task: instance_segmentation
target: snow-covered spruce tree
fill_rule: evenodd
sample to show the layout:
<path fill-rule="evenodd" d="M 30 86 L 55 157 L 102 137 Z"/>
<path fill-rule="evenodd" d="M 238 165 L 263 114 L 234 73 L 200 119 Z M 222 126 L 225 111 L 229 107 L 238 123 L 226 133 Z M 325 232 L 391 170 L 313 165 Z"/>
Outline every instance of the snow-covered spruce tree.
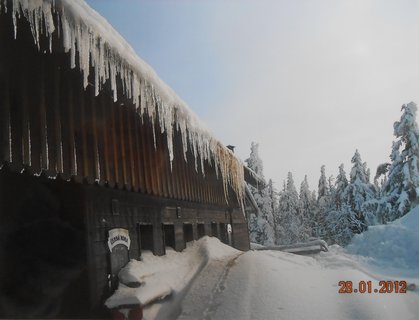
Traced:
<path fill-rule="evenodd" d="M 367 222 L 371 224 L 375 224 L 375 216 L 370 212 L 365 212 L 363 206 L 364 202 L 369 201 L 374 199 L 374 187 L 367 181 L 368 177 L 366 166 L 362 161 L 357 149 L 351 161 L 353 164 L 350 175 L 350 182 L 344 191 L 343 198 L 347 204 L 355 214 L 356 219 L 360 222 L 353 225 L 352 231 L 355 233 L 362 233 L 367 227 Z"/>
<path fill-rule="evenodd" d="M 370 200 L 365 201 L 362 206 L 364 212 L 366 212 L 369 217 L 374 218 L 367 220 L 368 225 L 381 224 L 386 223 L 391 212 L 391 206 L 384 194 L 383 186 L 386 184 L 386 176 L 390 163 L 383 163 L 378 166 L 376 172 L 374 179 L 374 188 L 375 198 Z M 380 180 L 379 182 L 380 177 L 384 177 Z"/>
<path fill-rule="evenodd" d="M 274 221 L 273 212 L 275 205 L 275 198 L 273 198 L 272 183 L 262 187 L 256 188 L 252 186 L 248 186 L 259 208 L 260 212 L 258 216 L 251 214 L 249 220 L 249 229 L 251 241 L 264 245 L 273 245 L 275 241 Z M 258 153 L 259 145 L 253 142 L 252 141 L 250 157 L 245 161 L 250 169 L 252 170 L 262 178 L 264 177 L 263 172 L 263 163 Z"/>
<path fill-rule="evenodd" d="M 339 173 L 337 177 L 336 176 L 335 187 L 335 195 L 334 202 L 335 206 L 338 210 L 342 207 L 342 203 L 344 200 L 344 194 L 345 190 L 348 185 L 348 182 L 344 168 L 344 164 L 342 163 L 339 167 Z"/>
<path fill-rule="evenodd" d="M 406 104 L 401 107 L 402 114 L 400 120 L 394 123 L 394 134 L 396 139 L 393 143 L 390 157 L 391 161 L 388 174 L 388 178 L 384 186 L 385 199 L 391 206 L 390 212 L 386 212 L 382 213 L 385 221 L 392 221 L 404 215 L 418 203 L 419 193 L 419 174 L 418 170 L 419 164 L 419 132 L 416 120 L 417 105 L 413 102 Z"/>
<path fill-rule="evenodd" d="M 332 244 L 336 243 L 343 246 L 348 244 L 353 235 L 353 230 L 360 228 L 360 222 L 356 217 L 355 213 L 347 202 L 346 195 L 349 183 L 347 179 L 343 163 L 339 167 L 339 172 L 336 178 L 331 195 L 331 199 L 329 209 L 326 213 L 325 226 L 325 230 L 323 238 Z"/>
<path fill-rule="evenodd" d="M 284 213 L 283 207 L 285 202 L 286 192 L 286 184 L 284 180 L 283 185 L 281 190 L 277 195 L 277 207 L 274 214 L 275 230 L 275 234 L 276 244 L 283 244 L 286 237 L 286 231 L 284 225 L 284 217 L 283 213 Z"/>
<path fill-rule="evenodd" d="M 328 181 L 326 177 L 325 168 L 324 164 L 321 167 L 321 175 L 319 179 L 318 187 L 317 210 L 316 216 L 317 218 L 317 230 L 315 230 L 315 236 L 323 238 L 327 238 L 326 230 L 327 230 L 326 226 L 327 222 L 326 223 L 327 213 L 331 210 L 332 204 L 332 200 L 330 197 L 330 193 Z"/>
<path fill-rule="evenodd" d="M 260 210 L 260 214 L 258 218 L 258 224 L 260 228 L 262 234 L 261 238 L 263 240 L 257 243 L 265 245 L 273 245 L 275 242 L 275 229 L 274 212 L 276 205 L 276 200 L 275 195 L 273 191 L 272 180 L 269 180 L 268 184 L 264 187 L 254 191 L 253 195 Z"/>
<path fill-rule="evenodd" d="M 252 141 L 251 146 L 251 150 L 249 158 L 245 160 L 246 163 L 249 168 L 256 173 L 259 177 L 264 178 L 263 171 L 263 163 L 259 155 L 259 144 Z"/>
<path fill-rule="evenodd" d="M 282 224 L 281 216 L 280 215 L 278 205 L 279 202 L 278 197 L 278 193 L 275 187 L 274 188 L 274 183 L 271 178 L 269 180 L 265 190 L 266 194 L 266 197 L 269 198 L 269 205 L 271 206 L 271 210 L 273 218 L 273 224 L 272 224 L 274 231 L 274 243 L 278 243 L 277 239 L 278 239 L 283 235 L 284 231 Z"/>
<path fill-rule="evenodd" d="M 374 185 L 375 185 L 377 189 L 382 189 L 385 184 L 386 184 L 386 179 L 388 171 L 389 171 L 390 163 L 383 163 L 379 165 L 378 165 L 374 179 Z M 382 177 L 381 181 L 378 180 Z"/>
<path fill-rule="evenodd" d="M 321 174 L 318 185 L 318 199 L 322 199 L 321 198 L 329 195 L 328 182 L 326 176 L 325 169 L 325 165 L 322 165 L 321 168 Z"/>
<path fill-rule="evenodd" d="M 314 235 L 313 230 L 317 228 L 315 213 L 316 213 L 315 206 L 315 202 L 312 197 L 312 193 L 310 190 L 306 174 L 302 183 L 301 182 L 299 197 L 299 208 L 303 226 L 302 229 L 302 240 L 306 240 Z"/>
<path fill-rule="evenodd" d="M 327 241 L 332 244 L 338 244 L 344 246 L 348 244 L 352 238 L 354 234 L 354 230 L 361 230 L 363 227 L 362 222 L 357 218 L 356 214 L 348 204 L 342 203 L 339 209 L 332 210 L 327 213 L 327 234 L 328 236 Z"/>
<path fill-rule="evenodd" d="M 336 207 L 335 201 L 336 197 L 336 192 L 337 192 L 335 184 L 335 180 L 332 174 L 328 179 L 328 184 L 329 196 L 328 194 L 329 200 L 329 209 L 332 209 Z"/>
<path fill-rule="evenodd" d="M 294 182 L 291 171 L 288 174 L 285 190 L 280 193 L 279 202 L 279 211 L 282 218 L 282 224 L 284 231 L 284 235 L 279 242 L 283 244 L 288 244 L 297 242 L 303 240 L 302 230 L 303 228 L 303 220 L 300 214 L 299 205 L 299 198 Z"/>

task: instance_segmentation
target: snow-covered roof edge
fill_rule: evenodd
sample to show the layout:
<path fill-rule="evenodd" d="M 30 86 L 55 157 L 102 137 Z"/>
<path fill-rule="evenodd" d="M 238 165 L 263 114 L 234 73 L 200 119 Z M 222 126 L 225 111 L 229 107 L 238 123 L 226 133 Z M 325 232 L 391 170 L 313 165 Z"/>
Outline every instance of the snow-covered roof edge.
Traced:
<path fill-rule="evenodd" d="M 0 0 L 0 12 L 10 10 L 13 18 L 15 35 L 17 35 L 17 19 L 23 17 L 29 22 L 35 43 L 39 49 L 40 35 L 46 35 L 50 41 L 49 51 L 52 52 L 52 35 L 54 31 L 60 32 L 59 37 L 65 52 L 70 52 L 72 68 L 78 67 L 83 75 L 84 88 L 87 88 L 90 66 L 94 67 L 94 78 L 95 92 L 97 96 L 107 80 L 110 82 L 115 102 L 119 94 L 123 94 L 132 100 L 141 116 L 148 113 L 153 123 L 155 119 L 159 120 L 161 132 L 166 132 L 170 161 L 173 161 L 173 137 L 175 130 L 179 129 L 182 137 L 185 159 L 188 143 L 195 158 L 195 168 L 198 172 L 198 155 L 201 163 L 202 174 L 204 174 L 204 160 L 214 163 L 217 174 L 221 171 L 226 199 L 228 202 L 228 185 L 232 187 L 237 196 L 239 203 L 243 204 L 244 192 L 244 181 L 243 164 L 231 152 L 215 139 L 206 127 L 180 98 L 160 79 L 152 68 L 139 57 L 132 48 L 108 22 L 82 0 Z M 117 91 L 117 77 L 121 78 L 123 84 L 122 93 Z M 58 14 L 60 27 L 54 24 L 54 14 Z M 78 60 L 76 64 L 76 52 L 78 52 Z"/>

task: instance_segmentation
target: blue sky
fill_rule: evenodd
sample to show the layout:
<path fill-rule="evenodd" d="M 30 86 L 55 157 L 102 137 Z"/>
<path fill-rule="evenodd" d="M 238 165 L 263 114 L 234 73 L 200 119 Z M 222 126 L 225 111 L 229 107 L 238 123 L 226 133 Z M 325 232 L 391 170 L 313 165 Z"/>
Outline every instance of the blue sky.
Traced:
<path fill-rule="evenodd" d="M 146 62 L 151 65 L 163 80 L 172 87 L 179 96 L 188 103 L 197 114 L 202 117 L 208 113 L 226 89 L 226 79 L 220 76 L 223 72 L 222 62 L 211 44 L 211 40 L 214 36 L 212 28 L 213 20 L 220 7 L 204 1 L 175 1 L 89 0 L 88 3 L 111 23 L 114 27 Z"/>
<path fill-rule="evenodd" d="M 377 165 L 388 160 L 391 146 L 393 122 L 399 119 L 401 104 L 413 101 L 419 102 L 419 2 L 412 0 L 391 1 L 381 0 L 304 0 L 297 1 L 239 0 L 165 0 L 142 1 L 136 0 L 88 0 L 89 4 L 106 18 L 132 46 L 200 117 L 223 143 L 237 145 L 237 155 L 244 160 L 249 154 L 251 140 L 260 143 L 260 152 L 265 168 L 265 176 L 274 180 L 279 188 L 288 171 L 293 172 L 297 186 L 308 174 L 311 187 L 316 189 L 322 163 L 326 165 L 326 175 L 337 175 L 339 164 L 343 162 L 348 174 L 351 167 L 350 160 L 357 148 L 374 175 Z"/>

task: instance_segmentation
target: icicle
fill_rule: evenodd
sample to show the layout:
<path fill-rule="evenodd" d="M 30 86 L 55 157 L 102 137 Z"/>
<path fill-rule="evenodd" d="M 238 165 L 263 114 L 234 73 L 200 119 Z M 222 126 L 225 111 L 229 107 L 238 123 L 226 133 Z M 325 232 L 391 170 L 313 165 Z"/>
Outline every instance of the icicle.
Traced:
<path fill-rule="evenodd" d="M 71 69 L 74 69 L 76 66 L 76 39 L 75 32 L 72 27 L 70 30 L 71 43 L 70 54 L 71 60 L 70 65 Z"/>
<path fill-rule="evenodd" d="M 20 18 L 20 1 L 18 0 L 13 0 L 12 5 L 12 16 L 14 27 L 14 39 L 18 38 L 17 37 L 17 18 Z"/>
<path fill-rule="evenodd" d="M 113 92 L 113 97 L 115 103 L 117 100 L 117 93 L 116 76 L 116 70 L 115 63 L 114 65 L 111 61 L 109 64 L 109 68 L 111 84 L 111 88 Z"/>
<path fill-rule="evenodd" d="M 91 48 L 95 50 L 93 55 L 92 53 L 91 56 L 93 66 L 94 64 L 95 78 L 95 93 L 96 97 L 100 93 L 102 86 L 102 69 L 101 52 L 100 39 L 95 39 L 93 36 L 91 37 L 92 41 Z"/>
<path fill-rule="evenodd" d="M 67 20 L 64 15 L 61 20 L 63 45 L 64 49 L 65 52 L 69 52 L 71 50 L 72 46 L 72 42 L 71 29 L 68 20 Z"/>
<path fill-rule="evenodd" d="M 4 9 L 5 14 L 6 12 L 7 14 L 7 3 L 6 1 L 8 0 L 0 0 L 0 13 L 2 13 L 3 11 L 3 7 Z"/>
<path fill-rule="evenodd" d="M 78 67 L 83 76 L 83 84 L 85 88 L 88 84 L 90 66 L 94 68 L 95 95 L 99 94 L 106 81 L 110 82 L 114 103 L 118 98 L 117 76 L 121 83 L 121 94 L 132 100 L 142 121 L 146 113 L 153 125 L 153 136 L 155 148 L 157 129 L 155 125 L 160 125 L 160 133 L 166 133 L 171 170 L 174 157 L 173 146 L 174 133 L 178 130 L 181 137 L 184 161 L 187 161 L 187 153 L 190 149 L 194 159 L 195 169 L 198 173 L 198 162 L 201 167 L 201 174 L 205 176 L 205 160 L 215 169 L 217 179 L 222 179 L 226 201 L 228 201 L 228 188 L 232 187 L 240 204 L 243 200 L 244 188 L 243 165 L 234 155 L 213 138 L 182 100 L 156 76 L 153 70 L 139 58 L 135 54 L 131 47 L 115 32 L 109 24 L 92 10 L 82 0 L 62 1 L 48 0 L 12 0 L 11 10 L 15 39 L 17 35 L 17 20 L 22 16 L 27 19 L 31 27 L 32 34 L 35 44 L 40 48 L 40 38 L 43 34 L 49 38 L 49 49 L 52 53 L 52 34 L 56 30 L 65 52 L 70 52 L 70 58 L 71 68 Z M 0 10 L 7 10 L 7 0 L 0 0 Z M 57 26 L 54 25 L 54 13 L 57 14 Z M 75 63 L 78 51 L 78 65 Z"/>
<path fill-rule="evenodd" d="M 61 38 L 61 35 L 60 26 L 62 26 L 61 20 L 61 16 L 59 15 L 57 15 L 57 34 L 58 38 Z M 53 19 L 51 19 L 51 20 L 53 24 Z"/>

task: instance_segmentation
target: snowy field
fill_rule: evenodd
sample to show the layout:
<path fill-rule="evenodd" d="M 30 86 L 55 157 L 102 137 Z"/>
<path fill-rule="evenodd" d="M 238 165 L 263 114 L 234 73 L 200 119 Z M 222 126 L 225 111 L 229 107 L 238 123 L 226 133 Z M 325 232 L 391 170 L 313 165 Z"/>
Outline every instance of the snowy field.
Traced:
<path fill-rule="evenodd" d="M 145 319 L 317 319 L 419 319 L 419 290 L 411 284 L 419 284 L 418 251 L 417 247 L 419 230 L 419 206 L 409 214 L 395 223 L 385 226 L 375 227 L 362 235 L 355 238 L 347 251 L 338 246 L 331 246 L 329 251 L 311 256 L 301 256 L 279 251 L 251 251 L 243 253 L 221 243 L 218 239 L 206 237 L 189 244 L 187 249 L 180 253 L 169 250 L 165 257 L 155 257 L 150 254 L 145 254 L 143 261 L 132 261 L 124 272 L 125 281 L 134 280 L 143 282 L 142 286 L 136 289 L 123 287 L 108 301 L 108 305 L 117 304 L 130 299 L 136 299 L 145 302 L 155 297 L 157 291 L 165 295 L 172 290 L 171 294 L 158 303 L 153 304 L 144 310 Z M 411 286 L 407 293 L 339 293 L 339 281 L 352 281 L 357 286 L 360 281 L 371 281 L 373 290 L 379 287 L 380 280 L 407 280 Z"/>

